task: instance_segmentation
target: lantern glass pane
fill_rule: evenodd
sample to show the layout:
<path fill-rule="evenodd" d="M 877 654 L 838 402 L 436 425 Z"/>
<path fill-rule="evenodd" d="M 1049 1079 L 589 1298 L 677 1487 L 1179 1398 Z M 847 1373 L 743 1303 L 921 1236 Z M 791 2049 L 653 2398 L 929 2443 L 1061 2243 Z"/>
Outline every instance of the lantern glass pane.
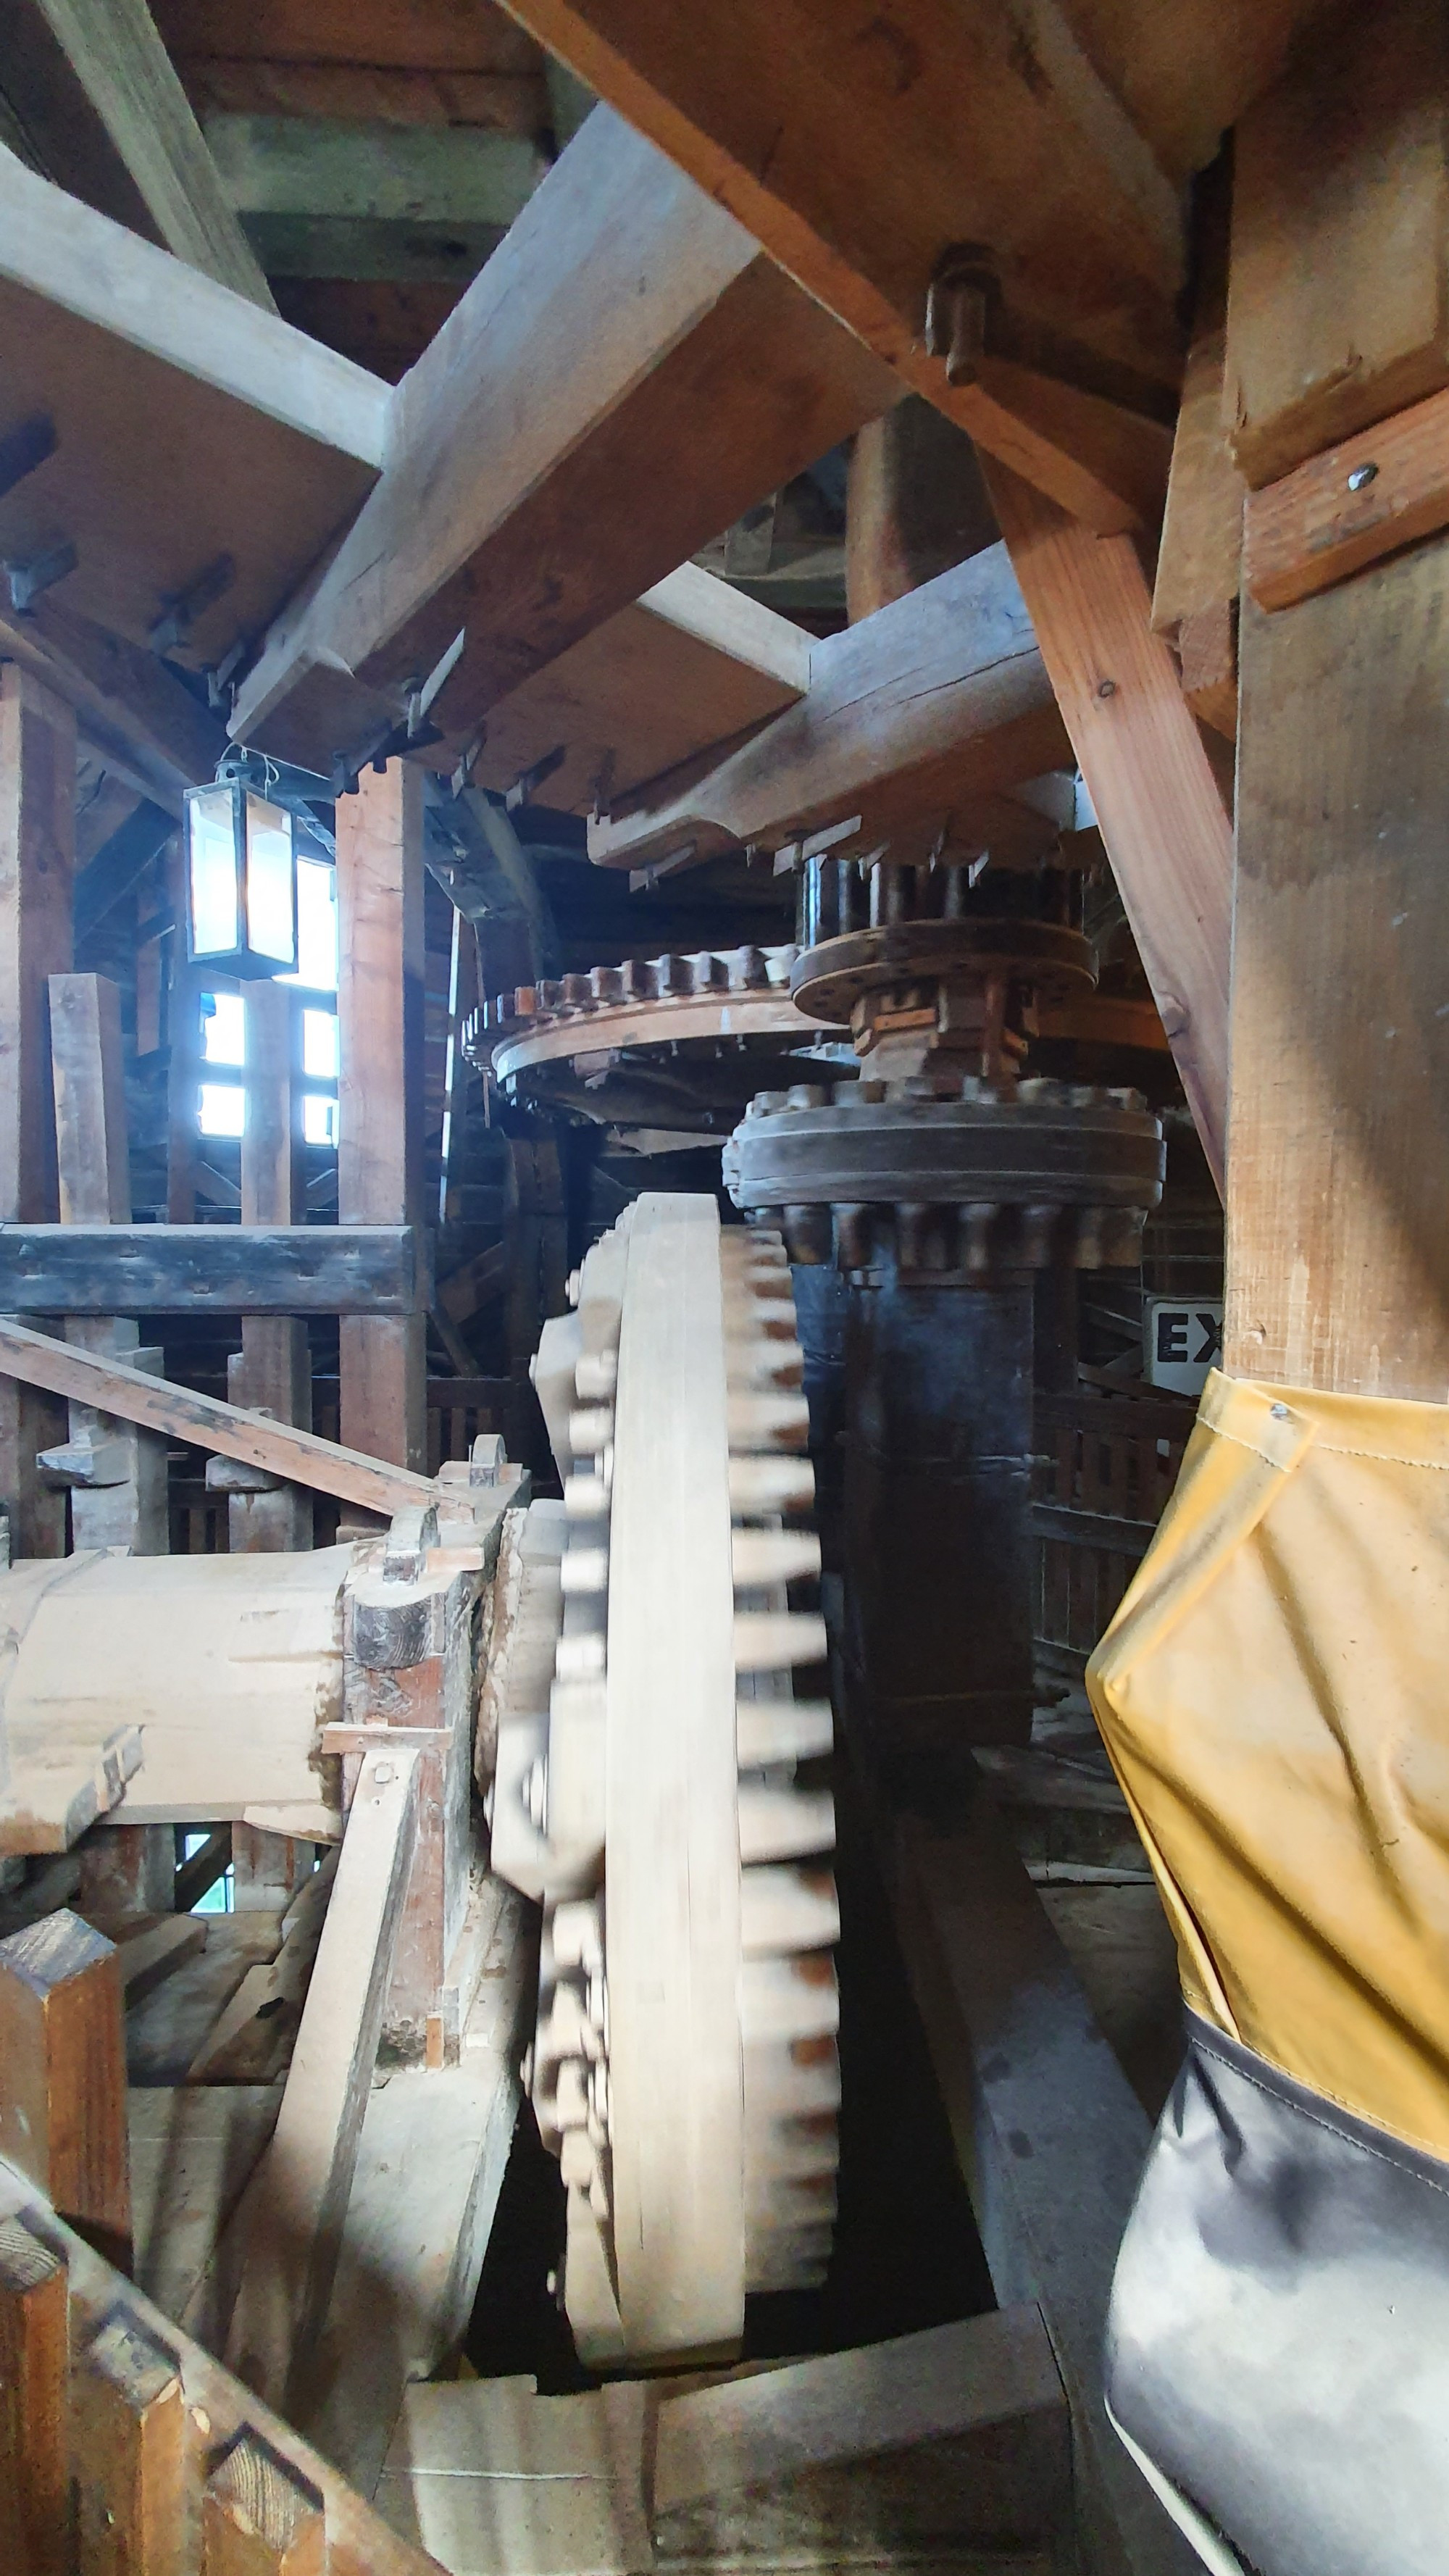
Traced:
<path fill-rule="evenodd" d="M 240 942 L 240 913 L 233 792 L 230 786 L 220 786 L 203 794 L 189 796 L 186 801 L 191 954 L 197 958 L 234 954 Z"/>
<path fill-rule="evenodd" d="M 254 954 L 290 968 L 296 961 L 296 925 L 292 818 L 289 812 L 249 793 L 246 799 L 247 884 L 246 888 L 247 944 Z"/>

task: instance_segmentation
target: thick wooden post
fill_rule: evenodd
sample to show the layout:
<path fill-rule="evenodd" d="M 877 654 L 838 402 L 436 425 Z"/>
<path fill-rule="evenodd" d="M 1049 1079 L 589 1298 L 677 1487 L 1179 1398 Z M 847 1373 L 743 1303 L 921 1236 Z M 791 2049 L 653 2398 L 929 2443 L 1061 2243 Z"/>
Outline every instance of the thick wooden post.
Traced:
<path fill-rule="evenodd" d="M 129 2269 L 131 2229 L 123 2000 L 119 1953 L 77 1915 L 61 1909 L 0 1943 L 0 2148 L 46 2195 L 54 2207 L 110 2261 Z"/>
<path fill-rule="evenodd" d="M 79 2576 L 182 2576 L 189 2563 L 187 2494 L 192 2434 L 177 2359 L 135 2318 L 119 2311 L 104 2325 L 81 2357 L 75 2384 L 73 2447 L 78 2495 Z"/>
<path fill-rule="evenodd" d="M 57 1217 L 56 1151 L 48 1025 L 48 977 L 71 966 L 74 858 L 75 722 L 72 711 L 27 671 L 12 662 L 0 667 L 0 1222 L 44 1222 Z M 35 1454 L 62 1436 L 63 1411 L 36 1393 L 8 1380 L 0 1385 L 0 1497 L 8 1507 L 13 1555 L 63 1554 L 65 1541 L 65 1494 L 41 1480 Z"/>
<path fill-rule="evenodd" d="M 0 2222 L 0 2566 L 32 2576 L 69 2576 L 69 2469 L 66 2406 L 68 2371 L 68 2290 L 66 2268 L 15 2218 Z"/>
<path fill-rule="evenodd" d="M 422 1215 L 423 987 L 422 779 L 413 767 L 394 760 L 382 775 L 365 770 L 355 795 L 337 800 L 337 878 L 339 917 L 339 1224 L 418 1224 Z M 426 1309 L 406 1318 L 343 1318 L 340 1329 L 340 1436 L 342 1444 L 411 1468 L 426 1466 Z"/>
<path fill-rule="evenodd" d="M 129 1157 L 119 992 L 107 978 L 65 973 L 49 979 L 51 1052 L 55 1102 L 59 1199 L 62 1222 L 84 1225 L 130 1224 L 131 1214 Z M 79 1401 L 68 1407 L 68 1438 L 63 1448 L 46 1453 L 48 1474 L 71 1492 L 71 1537 L 74 1548 L 126 1547 L 134 1554 L 163 1554 L 169 1549 L 167 1443 Z M 165 1362 L 161 1346 L 139 1347 L 139 1327 L 130 1317 L 67 1318 L 64 1337 L 76 1345 L 159 1376 Z"/>
<path fill-rule="evenodd" d="M 302 1218 L 304 1182 L 299 1073 L 300 1007 L 292 990 L 273 982 L 256 982 L 247 991 L 247 1108 L 241 1155 L 241 1220 L 244 1225 L 288 1226 Z M 242 1350 L 228 1366 L 228 1400 L 311 1430 L 311 1369 L 306 1327 L 302 1318 L 247 1316 L 242 1320 Z M 229 1546 L 233 1553 L 307 1549 L 313 1542 L 313 1504 L 309 1490 L 284 1482 L 265 1489 L 229 1492 Z"/>
<path fill-rule="evenodd" d="M 1238 822 L 1225 1364 L 1230 1373 L 1310 1388 L 1449 1402 L 1449 871 L 1449 769 L 1444 756 L 1444 657 L 1449 624 L 1449 538 L 1437 536 L 1294 605 L 1268 612 L 1244 600 L 1241 621 Z M 1442 308 L 1449 160 L 1442 109 L 1449 29 L 1435 0 L 1394 0 L 1393 8 L 1349 19 L 1254 108 L 1238 140 L 1228 303 L 1228 370 L 1238 462 L 1257 488 L 1446 382 Z M 1347 499 L 1348 461 L 1329 478 Z"/>

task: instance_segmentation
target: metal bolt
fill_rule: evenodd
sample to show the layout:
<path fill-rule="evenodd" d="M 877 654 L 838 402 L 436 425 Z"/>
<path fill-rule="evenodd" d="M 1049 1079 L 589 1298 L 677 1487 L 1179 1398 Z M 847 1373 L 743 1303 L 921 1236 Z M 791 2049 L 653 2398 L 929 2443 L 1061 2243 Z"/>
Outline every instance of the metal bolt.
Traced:
<path fill-rule="evenodd" d="M 1286 1420 L 1290 1418 L 1290 1408 L 1282 1402 L 1274 1402 L 1270 1409 L 1273 1419 Z"/>
<path fill-rule="evenodd" d="M 1115 681 L 1109 678 L 1103 680 L 1098 684 L 1096 692 L 1097 697 L 1102 700 L 1108 700 L 1117 694 L 1117 685 Z"/>
<path fill-rule="evenodd" d="M 1347 478 L 1348 491 L 1357 492 L 1365 488 L 1375 480 L 1379 469 L 1375 463 L 1370 462 L 1357 467 L 1350 472 Z"/>

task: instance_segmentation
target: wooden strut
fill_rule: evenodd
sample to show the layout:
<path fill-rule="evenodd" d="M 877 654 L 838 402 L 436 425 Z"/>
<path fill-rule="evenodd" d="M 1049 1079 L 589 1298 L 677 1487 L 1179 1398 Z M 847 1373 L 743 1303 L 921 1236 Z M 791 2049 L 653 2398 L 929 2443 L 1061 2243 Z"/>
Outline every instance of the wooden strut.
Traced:
<path fill-rule="evenodd" d="M 8 1320 L 0 1320 L 0 1375 L 93 1405 L 105 1412 L 258 1467 L 387 1517 L 409 1504 L 432 1501 L 436 1489 L 428 1477 L 341 1447 L 315 1434 L 249 1413 L 240 1408 L 105 1359 Z"/>

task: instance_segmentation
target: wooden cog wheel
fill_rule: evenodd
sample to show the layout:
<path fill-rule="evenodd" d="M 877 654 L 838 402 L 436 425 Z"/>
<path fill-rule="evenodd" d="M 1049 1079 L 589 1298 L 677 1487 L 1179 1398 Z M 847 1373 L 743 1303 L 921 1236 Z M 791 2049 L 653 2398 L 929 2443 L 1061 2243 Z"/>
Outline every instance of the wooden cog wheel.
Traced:
<path fill-rule="evenodd" d="M 787 1585 L 819 1573 L 801 1358 L 787 1256 L 776 1233 L 722 1227 L 712 1197 L 643 1195 L 584 1261 L 574 1317 L 549 1327 L 551 1369 L 572 1361 L 561 1603 L 544 1775 L 528 1793 L 550 1852 L 532 2092 L 543 2137 L 560 2155 L 569 2198 L 564 2301 L 582 2358 L 597 2364 L 729 2355 L 739 2348 L 747 2293 L 818 2285 L 830 2256 L 836 2200 L 838 2072 L 833 1798 L 799 1776 L 832 1748 L 830 1703 L 795 1697 L 794 1673 L 825 1659 L 824 1622 L 789 1606 Z"/>

